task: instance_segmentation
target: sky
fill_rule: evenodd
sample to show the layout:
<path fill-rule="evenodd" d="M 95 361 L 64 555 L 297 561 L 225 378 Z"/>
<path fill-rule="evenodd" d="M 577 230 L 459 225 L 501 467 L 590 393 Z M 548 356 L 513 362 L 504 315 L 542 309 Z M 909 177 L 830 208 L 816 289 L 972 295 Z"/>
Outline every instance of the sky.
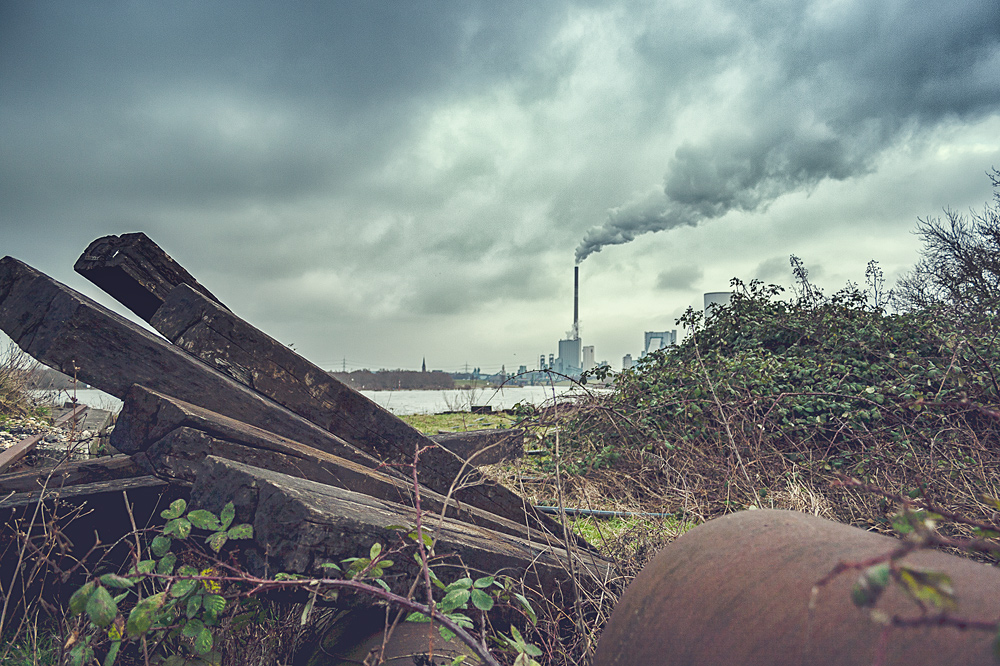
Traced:
<path fill-rule="evenodd" d="M 642 349 L 644 331 L 670 330 L 687 307 L 701 307 L 703 292 L 726 291 L 732 277 L 790 285 L 789 254 L 801 257 L 815 282 L 829 291 L 863 280 L 866 263 L 877 259 L 890 284 L 917 261 L 920 244 L 913 232 L 918 219 L 981 209 L 993 194 L 986 171 L 1000 166 L 1000 5 L 994 0 L 675 0 L 615 2 L 449 0 L 272 2 L 171 1 L 43 2 L 0 0 L 0 255 L 12 255 L 119 312 L 126 312 L 71 269 L 88 243 L 102 236 L 143 230 L 238 315 L 327 369 L 394 368 L 495 371 L 535 365 L 572 326 L 573 266 L 580 262 L 580 337 L 615 368 Z"/>

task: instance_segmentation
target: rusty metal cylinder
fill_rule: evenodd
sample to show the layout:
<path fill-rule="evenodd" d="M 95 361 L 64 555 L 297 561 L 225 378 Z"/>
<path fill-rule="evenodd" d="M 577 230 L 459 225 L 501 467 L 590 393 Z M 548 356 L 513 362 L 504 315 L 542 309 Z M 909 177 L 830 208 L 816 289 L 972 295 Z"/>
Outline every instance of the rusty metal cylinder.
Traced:
<path fill-rule="evenodd" d="M 788 511 L 756 510 L 741 512 L 707 522 L 670 543 L 641 571 L 620 599 L 600 640 L 594 666 L 754 665 L 871 666 L 882 649 L 886 666 L 997 665 L 992 652 L 996 632 L 942 626 L 892 627 L 882 637 L 883 626 L 872 621 L 869 610 L 855 606 L 850 591 L 860 572 L 847 571 L 820 589 L 810 610 L 811 589 L 841 561 L 857 562 L 893 551 L 900 541 L 805 514 Z M 1000 620 L 1000 569 L 941 552 L 919 551 L 901 561 L 910 566 L 949 574 L 959 606 L 950 616 L 990 622 Z M 890 584 L 875 606 L 890 616 L 920 617 L 921 611 L 898 584 Z"/>

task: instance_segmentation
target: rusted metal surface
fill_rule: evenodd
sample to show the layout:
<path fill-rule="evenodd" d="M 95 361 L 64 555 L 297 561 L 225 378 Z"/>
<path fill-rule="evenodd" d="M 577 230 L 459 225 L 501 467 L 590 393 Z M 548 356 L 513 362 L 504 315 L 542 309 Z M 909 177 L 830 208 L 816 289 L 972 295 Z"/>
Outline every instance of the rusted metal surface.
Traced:
<path fill-rule="evenodd" d="M 872 622 L 868 612 L 853 605 L 849 592 L 859 572 L 846 572 L 821 589 L 810 612 L 811 587 L 841 561 L 856 562 L 889 552 L 900 544 L 897 540 L 792 511 L 747 511 L 710 521 L 673 541 L 637 576 L 618 603 L 598 646 L 595 666 L 668 665 L 733 666 L 742 664 L 869 666 L 875 662 L 882 627 Z M 937 626 L 889 629 L 885 646 L 885 665 L 938 666 L 945 664 L 996 666 L 991 647 L 996 633 Z M 948 573 L 959 601 L 955 617 L 995 622 L 1000 615 L 1000 569 L 937 552 L 913 553 L 903 561 L 912 566 Z M 920 609 L 894 584 L 876 605 L 891 616 L 920 617 Z"/>
<path fill-rule="evenodd" d="M 412 666 L 416 664 L 439 666 L 452 663 L 458 657 L 465 657 L 463 664 L 471 666 L 481 663 L 470 649 L 456 638 L 447 642 L 443 640 L 436 626 L 426 623 L 400 622 L 386 639 L 386 614 L 384 610 L 364 610 L 353 612 L 338 620 L 326 633 L 307 661 L 307 666 L 355 666 L 365 663 L 382 663 L 386 666 Z M 375 660 L 375 652 L 380 652 L 383 662 Z"/>

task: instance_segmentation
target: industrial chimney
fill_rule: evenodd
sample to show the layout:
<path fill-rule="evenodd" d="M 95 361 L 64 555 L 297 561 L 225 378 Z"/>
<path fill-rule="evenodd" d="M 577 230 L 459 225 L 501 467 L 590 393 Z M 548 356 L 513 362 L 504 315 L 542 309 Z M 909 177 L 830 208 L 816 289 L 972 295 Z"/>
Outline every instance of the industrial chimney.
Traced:
<path fill-rule="evenodd" d="M 572 337 L 574 340 L 579 339 L 579 267 L 578 265 L 574 267 L 574 311 L 573 320 Z"/>

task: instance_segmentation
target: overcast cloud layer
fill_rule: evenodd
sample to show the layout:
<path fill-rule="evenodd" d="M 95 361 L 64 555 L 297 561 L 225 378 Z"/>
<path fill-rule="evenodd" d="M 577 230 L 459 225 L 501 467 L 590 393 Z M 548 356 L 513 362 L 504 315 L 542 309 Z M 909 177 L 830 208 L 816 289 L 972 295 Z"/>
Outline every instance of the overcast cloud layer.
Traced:
<path fill-rule="evenodd" d="M 227 3 L 217 2 L 1 3 L 0 15 L 0 254 L 10 254 L 109 304 L 71 268 L 88 242 L 102 235 L 144 230 L 239 314 L 326 367 L 428 367 L 456 370 L 468 364 L 491 370 L 536 362 L 572 324 L 572 263 L 581 261 L 583 340 L 617 368 L 623 353 L 637 355 L 644 330 L 664 330 L 706 291 L 724 290 L 731 276 L 789 283 L 788 254 L 798 254 L 828 289 L 861 279 L 868 259 L 878 259 L 891 279 L 914 263 L 918 246 L 911 232 L 917 217 L 982 205 L 991 195 L 984 171 L 1000 164 L 1000 7 L 995 0 L 934 2 L 672 0 L 659 2 L 449 2 Z"/>

